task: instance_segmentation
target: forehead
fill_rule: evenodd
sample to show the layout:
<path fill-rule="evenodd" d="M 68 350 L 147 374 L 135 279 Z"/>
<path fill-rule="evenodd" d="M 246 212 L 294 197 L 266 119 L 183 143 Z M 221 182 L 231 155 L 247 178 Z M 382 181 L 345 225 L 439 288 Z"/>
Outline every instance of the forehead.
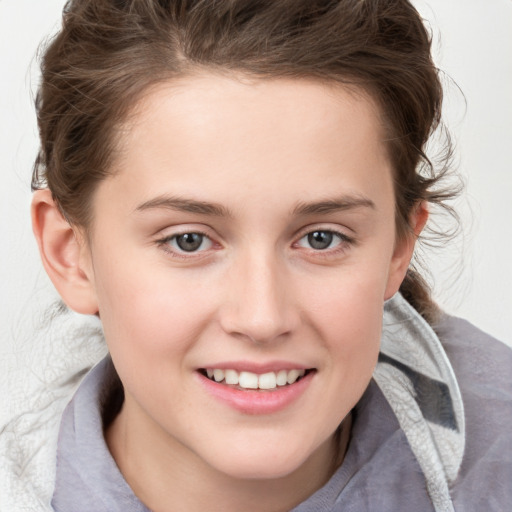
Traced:
<path fill-rule="evenodd" d="M 234 78 L 210 74 L 162 83 L 150 90 L 137 105 L 121 133 L 119 157 L 115 163 L 113 177 L 106 180 L 127 202 L 132 195 L 138 203 L 149 201 L 163 193 L 229 203 L 236 209 L 236 196 L 246 198 L 237 205 L 245 208 L 278 195 L 281 202 L 307 202 L 312 194 L 330 196 L 337 185 L 340 194 L 377 195 L 392 190 L 389 186 L 391 174 L 384 139 L 384 131 L 376 103 L 362 91 L 342 86 L 301 79 L 251 79 L 243 76 Z"/>
<path fill-rule="evenodd" d="M 238 75 L 201 74 L 161 83 L 149 88 L 135 107 L 125 127 L 131 143 L 140 136 L 140 130 L 146 130 L 150 124 L 156 129 L 164 127 L 168 130 L 177 129 L 180 134 L 195 137 L 203 135 L 210 137 L 214 132 L 219 139 L 229 136 L 230 132 L 218 132 L 217 127 L 229 126 L 236 130 L 239 143 L 244 137 L 251 136 L 254 142 L 263 141 L 265 132 L 276 143 L 285 139 L 286 144 L 305 136 L 319 136 L 327 138 L 327 129 L 334 136 L 342 134 L 344 126 L 356 136 L 355 129 L 361 134 L 365 131 L 375 139 L 383 140 L 385 131 L 377 105 L 371 96 L 361 88 L 310 79 L 261 79 Z M 282 127 L 287 130 L 279 132 Z"/>

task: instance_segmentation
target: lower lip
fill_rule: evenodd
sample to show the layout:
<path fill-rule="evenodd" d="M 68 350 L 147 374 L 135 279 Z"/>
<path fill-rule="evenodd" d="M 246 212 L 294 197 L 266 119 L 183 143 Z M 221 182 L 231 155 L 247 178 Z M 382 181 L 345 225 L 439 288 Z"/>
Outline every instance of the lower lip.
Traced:
<path fill-rule="evenodd" d="M 270 414 L 278 412 L 287 408 L 303 394 L 309 386 L 316 372 L 312 371 L 293 384 L 281 387 L 278 387 L 273 390 L 247 390 L 231 387 L 227 385 L 215 382 L 198 372 L 197 374 L 201 383 L 209 394 L 234 409 L 245 414 L 256 415 Z"/>

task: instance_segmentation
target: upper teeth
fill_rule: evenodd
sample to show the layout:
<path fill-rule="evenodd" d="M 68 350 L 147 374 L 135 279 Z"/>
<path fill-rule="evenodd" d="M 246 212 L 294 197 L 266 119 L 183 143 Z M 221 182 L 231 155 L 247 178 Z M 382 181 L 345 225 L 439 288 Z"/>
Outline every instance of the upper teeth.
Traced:
<path fill-rule="evenodd" d="M 284 386 L 288 384 L 292 384 L 305 375 L 305 370 L 294 369 L 290 370 L 281 370 L 277 372 L 271 372 L 260 374 L 245 371 L 239 372 L 232 369 L 207 369 L 206 372 L 208 377 L 218 382 L 224 381 L 227 384 L 237 385 L 246 389 L 274 389 L 278 386 Z"/>

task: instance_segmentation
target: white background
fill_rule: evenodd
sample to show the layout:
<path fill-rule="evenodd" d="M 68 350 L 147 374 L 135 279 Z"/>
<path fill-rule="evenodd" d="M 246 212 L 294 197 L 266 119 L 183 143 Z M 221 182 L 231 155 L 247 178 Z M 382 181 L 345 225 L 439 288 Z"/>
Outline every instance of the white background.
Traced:
<path fill-rule="evenodd" d="M 457 144 L 457 160 L 466 184 L 466 193 L 457 206 L 463 218 L 463 235 L 425 258 L 434 271 L 435 296 L 447 311 L 469 319 L 478 326 L 512 345 L 512 154 L 512 2 L 508 0 L 419 0 L 414 3 L 431 25 L 434 33 L 436 63 L 457 83 L 465 95 L 466 103 L 456 86 L 447 82 L 446 119 Z M 0 357 L 16 359 L 22 351 L 30 350 L 31 334 L 42 324 L 47 307 L 56 297 L 41 267 L 30 230 L 29 215 L 31 169 L 37 146 L 37 133 L 32 103 L 38 76 L 34 56 L 41 38 L 58 27 L 63 0 L 0 0 L 0 165 L 2 180 L 0 188 L 0 320 L 2 327 L 0 338 Z"/>

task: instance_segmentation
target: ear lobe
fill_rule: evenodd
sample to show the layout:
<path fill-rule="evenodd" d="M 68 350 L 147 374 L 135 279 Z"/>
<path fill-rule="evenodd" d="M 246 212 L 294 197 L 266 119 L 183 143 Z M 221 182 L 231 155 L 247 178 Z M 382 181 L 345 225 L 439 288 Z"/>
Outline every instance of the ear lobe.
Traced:
<path fill-rule="evenodd" d="M 429 213 L 426 201 L 420 201 L 411 214 L 409 221 L 409 231 L 402 240 L 397 241 L 391 262 L 385 294 L 384 301 L 390 298 L 397 292 L 400 287 L 408 269 L 413 254 L 416 241 L 424 227 L 428 219 Z"/>
<path fill-rule="evenodd" d="M 85 314 L 96 314 L 98 310 L 95 294 L 94 286 L 90 278 L 92 274 L 88 260 L 85 256 L 87 249 L 84 243 L 79 240 L 76 233 L 63 216 L 55 203 L 49 190 L 45 189 L 34 192 L 31 209 L 33 231 L 38 245 L 43 265 L 52 282 L 66 304 L 74 311 Z"/>

